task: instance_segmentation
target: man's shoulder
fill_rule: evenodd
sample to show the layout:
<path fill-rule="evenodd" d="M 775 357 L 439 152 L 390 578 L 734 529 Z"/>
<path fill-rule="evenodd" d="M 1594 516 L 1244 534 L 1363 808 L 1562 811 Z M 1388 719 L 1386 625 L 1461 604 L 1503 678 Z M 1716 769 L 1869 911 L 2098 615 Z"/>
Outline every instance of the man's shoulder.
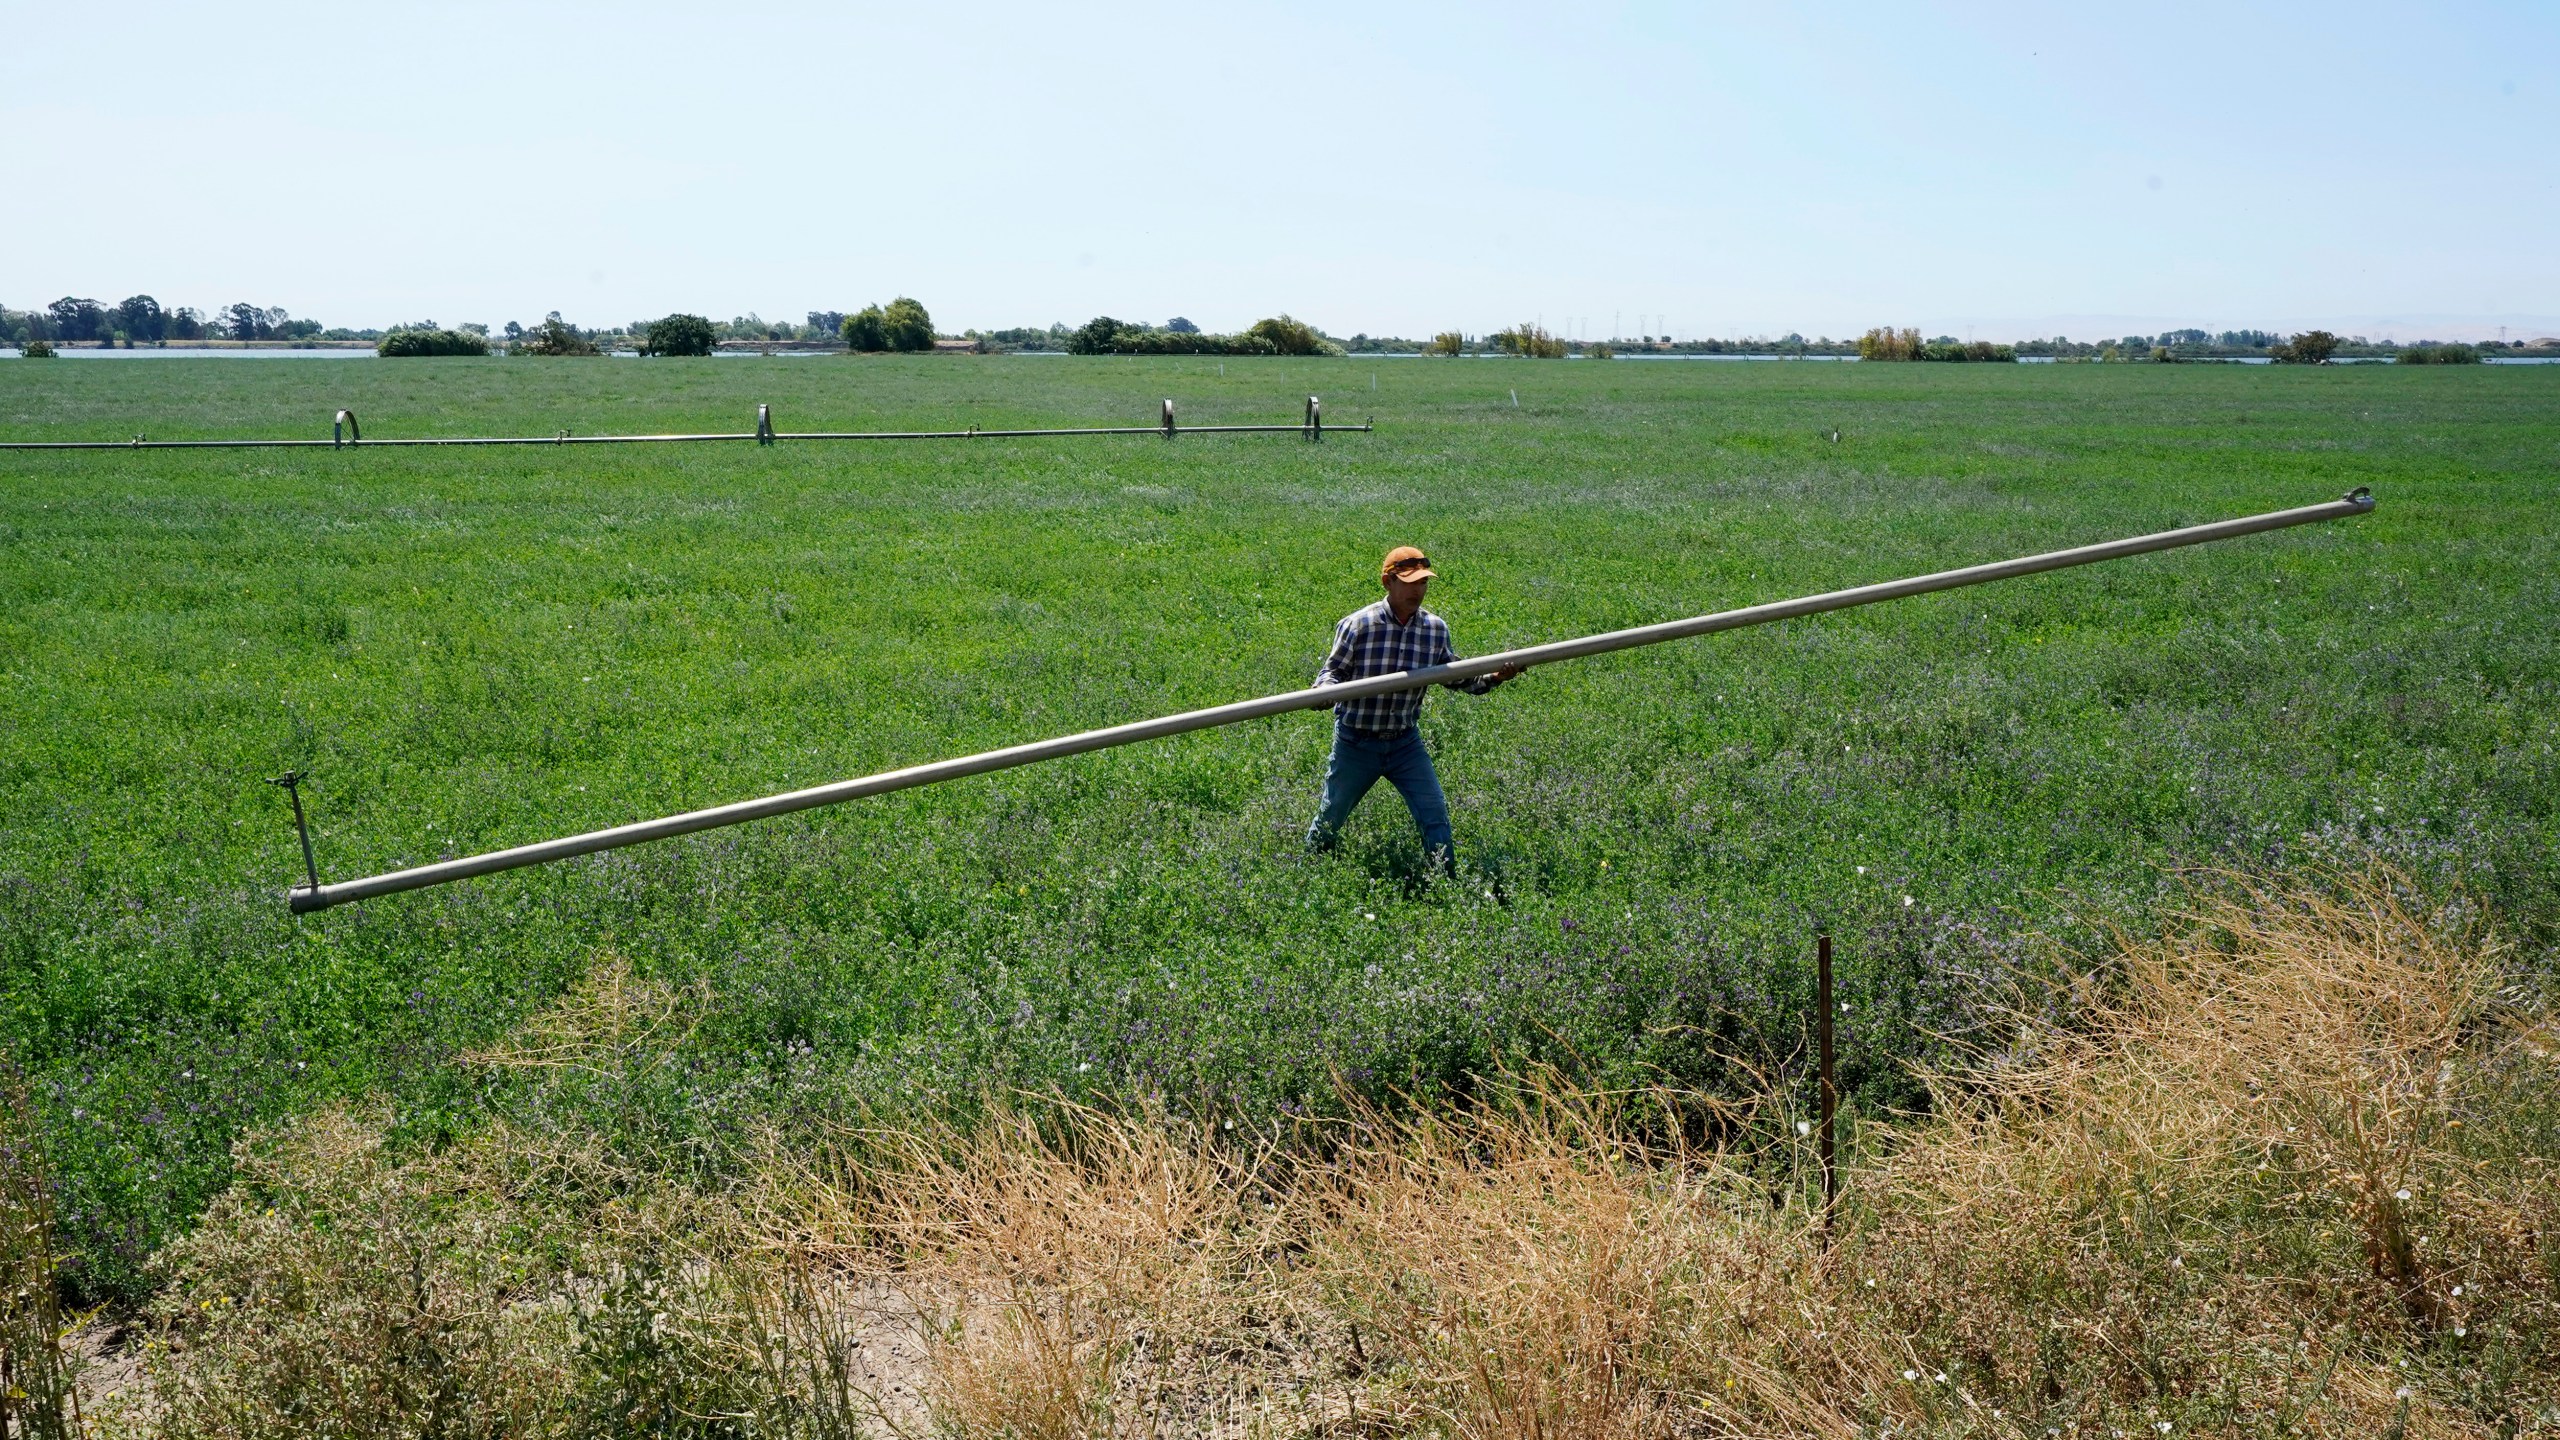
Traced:
<path fill-rule="evenodd" d="M 1347 615 L 1339 623 L 1339 628 L 1362 628 L 1390 618 L 1388 603 L 1383 598 Z"/>

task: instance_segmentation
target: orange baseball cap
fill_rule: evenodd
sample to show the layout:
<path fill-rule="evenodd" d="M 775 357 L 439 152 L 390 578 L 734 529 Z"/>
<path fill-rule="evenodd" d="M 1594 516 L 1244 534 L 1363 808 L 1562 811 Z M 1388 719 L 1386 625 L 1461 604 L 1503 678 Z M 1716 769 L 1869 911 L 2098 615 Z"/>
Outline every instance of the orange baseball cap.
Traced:
<path fill-rule="evenodd" d="M 1382 576 L 1392 576 L 1408 581 L 1436 578 L 1424 551 L 1413 546 L 1399 546 L 1389 551 L 1382 562 Z"/>

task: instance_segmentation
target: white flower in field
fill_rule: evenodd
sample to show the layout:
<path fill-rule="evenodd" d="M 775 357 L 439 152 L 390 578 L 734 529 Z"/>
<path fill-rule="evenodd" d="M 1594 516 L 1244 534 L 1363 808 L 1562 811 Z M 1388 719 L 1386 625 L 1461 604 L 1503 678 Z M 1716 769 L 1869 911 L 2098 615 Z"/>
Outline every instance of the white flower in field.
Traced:
<path fill-rule="evenodd" d="M 2408 1190 L 2404 1188 L 2395 1192 L 2396 1198 L 2401 1201 L 2409 1201 L 2412 1197 L 2412 1193 Z"/>
<path fill-rule="evenodd" d="M 2464 1338 L 2467 1334 L 2467 1328 L 2463 1326 L 2457 1325 L 2454 1331 L 2456 1338 Z"/>
<path fill-rule="evenodd" d="M 2167 1434 L 2171 1432 L 2172 1428 L 2171 1422 L 2165 1421 L 2160 1421 L 2157 1427 L 2161 1434 Z"/>
<path fill-rule="evenodd" d="M 1077 1067 L 1077 1073 L 1082 1074 L 1090 1071 L 1092 1067 L 1090 1062 L 1080 1062 Z"/>
<path fill-rule="evenodd" d="M 1223 1125 L 1223 1129 L 1229 1131 L 1234 1130 L 1235 1126 L 1233 1119 L 1227 1119 Z"/>
<path fill-rule="evenodd" d="M 2452 1287 L 2451 1294 L 2455 1297 L 2461 1297 L 2465 1292 L 2465 1287 L 2458 1284 Z"/>
<path fill-rule="evenodd" d="M 1799 1136 L 1806 1136 L 1810 1134 L 1812 1128 L 1810 1122 L 1799 1120 L 1795 1127 Z"/>
<path fill-rule="evenodd" d="M 1935 1383 L 1946 1384 L 1948 1379 L 1947 1375 L 1943 1371 L 1935 1373 L 1934 1377 Z"/>
<path fill-rule="evenodd" d="M 1867 867 L 1863 865 L 1856 866 L 1856 873 L 1863 875 L 1867 873 Z"/>
<path fill-rule="evenodd" d="M 2394 1391 L 2395 1398 L 2404 1400 L 2411 1398 L 2413 1391 L 2410 1386 L 2401 1386 Z"/>
<path fill-rule="evenodd" d="M 1917 1381 L 1918 1377 L 1917 1371 L 1907 1369 L 1902 1372 L 1902 1378 L 1907 1382 Z"/>
<path fill-rule="evenodd" d="M 1914 904 L 1914 898 L 1907 894 L 1902 897 L 1902 904 L 1904 908 L 1911 908 Z"/>
<path fill-rule="evenodd" d="M 1364 912 L 1364 920 L 1375 922 L 1377 916 L 1372 912 Z"/>

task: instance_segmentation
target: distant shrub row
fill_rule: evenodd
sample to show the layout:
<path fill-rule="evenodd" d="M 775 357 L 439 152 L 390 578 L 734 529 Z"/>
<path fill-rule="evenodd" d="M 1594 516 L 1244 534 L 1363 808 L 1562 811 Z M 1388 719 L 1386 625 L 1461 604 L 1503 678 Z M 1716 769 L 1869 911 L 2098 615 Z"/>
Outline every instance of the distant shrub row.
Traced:
<path fill-rule="evenodd" d="M 489 352 L 489 343 L 484 336 L 468 332 L 445 329 L 399 329 L 385 335 L 377 344 L 378 354 L 385 358 L 411 358 L 445 356 L 486 356 Z"/>
<path fill-rule="evenodd" d="M 2468 344 L 2452 343 L 2448 344 L 2421 344 L 2401 351 L 2396 357 L 2396 363 L 2405 365 L 2446 364 L 2483 364 L 2479 350 Z"/>
<path fill-rule="evenodd" d="M 1298 356 L 1343 354 L 1342 348 L 1313 327 L 1284 314 L 1257 322 L 1245 331 L 1233 334 L 1218 334 L 1126 324 L 1106 315 L 1094 318 L 1068 337 L 1067 351 L 1081 355 L 1133 355 Z"/>
<path fill-rule="evenodd" d="M 1947 336 L 1924 341 L 1916 328 L 1877 327 L 1868 331 L 1857 344 L 1861 361 L 1918 362 L 1971 362 L 2014 363 L 2018 355 L 2015 347 L 1984 341 L 1958 342 Z"/>

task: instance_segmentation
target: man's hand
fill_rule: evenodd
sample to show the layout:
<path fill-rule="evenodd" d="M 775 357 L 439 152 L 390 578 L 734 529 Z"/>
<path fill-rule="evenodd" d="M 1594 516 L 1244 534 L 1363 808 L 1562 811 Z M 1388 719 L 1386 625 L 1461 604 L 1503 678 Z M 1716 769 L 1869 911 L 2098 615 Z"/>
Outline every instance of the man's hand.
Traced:
<path fill-rule="evenodd" d="M 1488 675 L 1488 690 L 1522 674 L 1528 666 L 1515 664 L 1506 666 Z"/>

